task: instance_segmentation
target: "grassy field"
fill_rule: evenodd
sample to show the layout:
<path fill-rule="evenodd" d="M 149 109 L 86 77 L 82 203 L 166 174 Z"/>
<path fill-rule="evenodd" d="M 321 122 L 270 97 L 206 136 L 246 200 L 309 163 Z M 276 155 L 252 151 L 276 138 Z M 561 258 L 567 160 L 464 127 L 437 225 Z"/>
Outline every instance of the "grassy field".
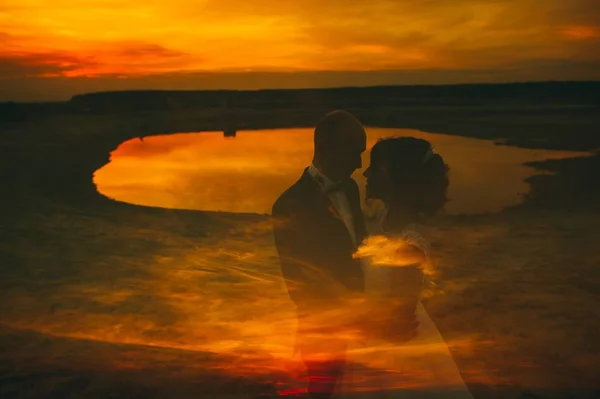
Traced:
<path fill-rule="evenodd" d="M 1 135 L 3 195 L 0 199 L 0 396 L 9 398 L 54 397 L 128 397 L 151 398 L 174 397 L 253 397 L 274 392 L 273 381 L 285 381 L 287 369 L 282 348 L 289 344 L 292 314 L 280 281 L 267 216 L 184 211 L 141 207 L 111 201 L 97 194 L 92 181 L 92 172 L 107 162 L 109 152 L 124 140 L 143 135 L 219 129 L 220 117 L 215 109 L 178 112 L 85 115 L 55 114 L 4 124 Z M 477 398 L 596 398 L 600 393 L 599 299 L 600 291 L 600 256 L 595 246 L 600 239 L 599 191 L 593 183 L 600 174 L 598 156 L 584 159 L 557 161 L 533 165 L 558 174 L 531 177 L 532 190 L 527 203 L 496 215 L 444 216 L 432 222 L 431 233 L 439 271 L 439 290 L 424 303 L 451 348 L 463 376 Z M 525 146 L 595 150 L 599 140 L 589 132 L 600 124 L 597 116 L 587 110 L 566 108 L 548 113 L 478 113 L 482 110 L 425 108 L 408 113 L 403 109 L 354 110 L 365 124 L 417 128 L 434 132 L 482 136 Z M 311 126 L 328 108 L 315 109 L 273 112 L 250 110 L 238 113 L 239 125 L 248 128 Z M 239 337 L 242 330 L 247 345 L 226 344 Z M 255 355 L 267 351 L 272 357 Z"/>

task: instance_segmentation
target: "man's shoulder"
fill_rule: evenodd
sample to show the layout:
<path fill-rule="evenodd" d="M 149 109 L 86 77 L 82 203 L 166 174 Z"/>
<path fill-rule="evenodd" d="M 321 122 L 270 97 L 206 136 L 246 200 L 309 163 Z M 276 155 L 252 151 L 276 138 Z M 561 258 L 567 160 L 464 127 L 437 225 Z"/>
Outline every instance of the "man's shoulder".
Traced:
<path fill-rule="evenodd" d="M 282 193 L 273 204 L 272 211 L 273 215 L 279 214 L 286 213 L 296 210 L 302 206 L 303 202 L 303 197 L 304 191 L 301 184 L 300 180 L 296 182 Z"/>

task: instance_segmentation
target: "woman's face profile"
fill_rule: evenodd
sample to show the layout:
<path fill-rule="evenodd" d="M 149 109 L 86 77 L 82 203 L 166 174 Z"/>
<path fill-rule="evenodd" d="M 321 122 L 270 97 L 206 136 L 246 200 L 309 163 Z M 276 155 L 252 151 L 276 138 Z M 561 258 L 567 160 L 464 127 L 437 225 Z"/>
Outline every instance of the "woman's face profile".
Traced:
<path fill-rule="evenodd" d="M 393 183 L 390 178 L 387 169 L 380 158 L 372 158 L 370 164 L 363 174 L 366 179 L 366 198 L 385 200 L 389 198 L 391 193 Z"/>

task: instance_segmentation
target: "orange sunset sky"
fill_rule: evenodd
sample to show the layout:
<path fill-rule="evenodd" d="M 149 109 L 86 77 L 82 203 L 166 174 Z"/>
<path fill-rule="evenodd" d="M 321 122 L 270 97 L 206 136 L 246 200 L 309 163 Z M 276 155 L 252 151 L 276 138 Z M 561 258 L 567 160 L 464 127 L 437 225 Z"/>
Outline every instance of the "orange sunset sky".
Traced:
<path fill-rule="evenodd" d="M 0 0 L 0 101 L 64 100 L 75 94 L 92 91 L 151 88 L 158 89 L 237 89 L 313 87 L 394 84 L 424 84 L 550 80 L 600 80 L 600 2 L 595 0 L 297 0 L 286 2 L 257 0 Z"/>

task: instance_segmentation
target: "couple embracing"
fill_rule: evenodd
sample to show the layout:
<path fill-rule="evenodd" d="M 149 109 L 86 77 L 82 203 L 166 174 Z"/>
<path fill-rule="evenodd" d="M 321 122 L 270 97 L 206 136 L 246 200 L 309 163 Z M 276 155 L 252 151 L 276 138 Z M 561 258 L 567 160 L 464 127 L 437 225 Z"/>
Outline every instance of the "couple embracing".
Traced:
<path fill-rule="evenodd" d="M 300 179 L 283 193 L 273 205 L 274 235 L 282 271 L 290 297 L 297 307 L 298 322 L 296 348 L 306 369 L 305 391 L 310 398 L 370 398 L 441 397 L 472 398 L 460 375 L 447 346 L 419 300 L 429 259 L 429 245 L 419 227 L 419 221 L 437 212 L 445 204 L 448 181 L 446 164 L 427 141 L 409 137 L 381 138 L 370 151 L 370 164 L 364 173 L 367 180 L 366 195 L 368 200 L 378 200 L 384 204 L 374 225 L 367 229 L 361 206 L 358 186 L 350 175 L 362 166 L 361 156 L 366 150 L 366 130 L 354 116 L 344 111 L 334 111 L 323 118 L 314 130 L 314 154 L 312 163 L 305 169 Z M 355 255 L 375 236 L 401 244 L 394 247 L 394 258 L 406 260 L 402 267 L 374 263 L 370 257 L 360 258 Z"/>

